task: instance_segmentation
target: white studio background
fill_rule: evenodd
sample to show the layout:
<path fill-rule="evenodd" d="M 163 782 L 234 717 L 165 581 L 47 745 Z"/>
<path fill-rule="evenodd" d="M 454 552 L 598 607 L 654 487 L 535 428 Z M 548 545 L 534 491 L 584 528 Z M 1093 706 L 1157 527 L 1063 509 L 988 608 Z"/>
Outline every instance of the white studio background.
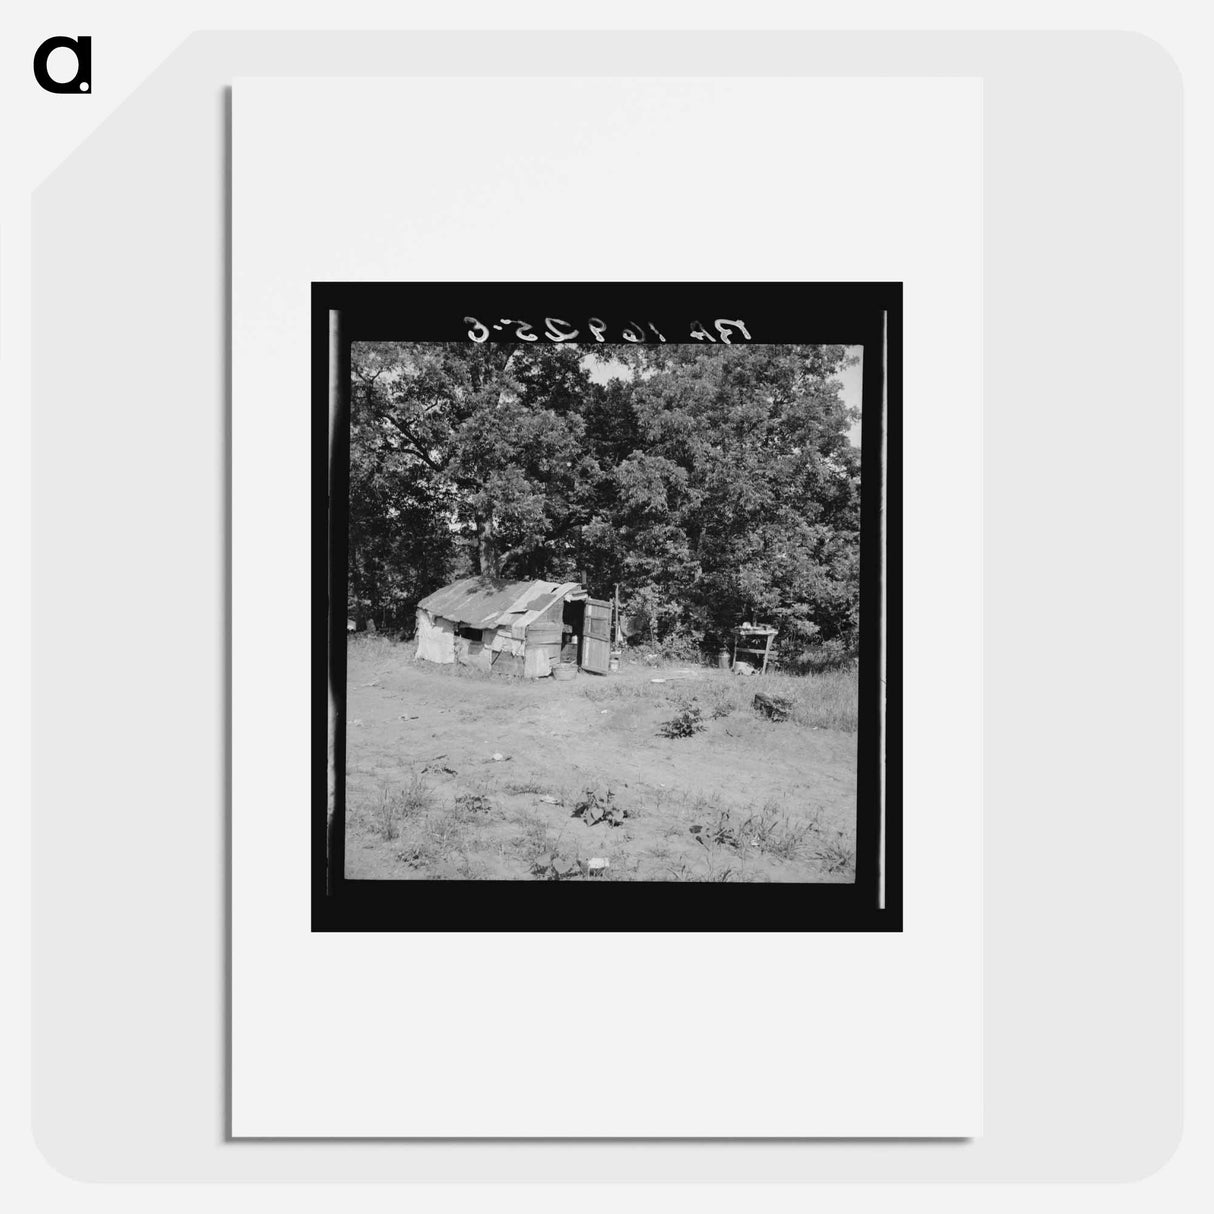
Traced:
<path fill-rule="evenodd" d="M 984 1139 L 972 1144 L 626 1145 L 223 1145 L 223 773 L 214 766 L 222 748 L 224 374 L 213 354 L 224 334 L 222 84 L 238 74 L 504 70 L 501 44 L 416 35 L 220 35 L 192 38 L 37 191 L 42 247 L 62 245 L 79 276 L 52 274 L 35 299 L 49 361 L 36 365 L 36 614 L 85 587 L 97 629 L 112 639 L 118 603 L 142 586 L 160 607 L 140 622 L 140 646 L 94 643 L 92 631 L 37 629 L 34 640 L 40 692 L 35 730 L 78 728 L 70 749 L 40 748 L 35 862 L 36 1140 L 54 1166 L 80 1178 L 375 1179 L 473 1176 L 1088 1180 L 1144 1177 L 1167 1162 L 1178 1137 L 1179 828 L 1175 744 L 1179 658 L 1173 642 L 1178 601 L 1178 77 L 1166 52 L 1134 35 L 697 35 L 594 41 L 617 66 L 828 73 L 981 75 L 986 83 L 986 636 L 986 858 L 987 1112 Z M 84 396 L 50 395 L 81 334 L 115 322 L 115 304 L 149 318 L 170 307 L 179 332 L 166 350 L 142 349 L 143 379 L 102 359 Z M 1103 585 L 1106 552 L 1085 547 L 1088 537 L 1124 533 L 1133 504 L 1151 540 L 1131 526 L 1134 550 L 1150 554 L 1149 603 Z M 1210 92 L 1194 68 L 1201 45 L 1164 5 L 1115 7 L 1118 25 L 1155 28 L 1188 72 L 1188 107 L 1206 113 Z M 126 513 L 138 532 L 123 545 L 86 510 L 75 519 L 84 533 L 65 561 L 56 504 L 91 501 L 111 519 Z M 1100 667 L 1110 629 L 1131 634 L 1142 617 L 1159 620 L 1150 661 Z M 74 763 L 88 778 L 88 793 L 69 804 L 44 799 L 47 765 Z M 507 48 L 509 69 L 537 73 L 575 52 L 554 41 Z M 13 340 L 23 320 L 11 285 L 25 253 L 6 255 L 6 384 L 14 384 Z M 1019 7 L 1015 20 L 1081 26 L 1084 5 Z M 1175 1164 L 1145 1187 L 1105 1191 L 1101 1202 L 1118 1209 L 1165 1186 Z M 929 5 L 944 24 L 1008 24 L 1002 16 Z M 147 546 L 150 498 L 167 518 L 175 546 Z M 61 900 L 75 901 L 83 954 L 52 915 Z M 949 1205 L 948 1187 L 900 1190 L 904 1204 Z M 63 1202 L 107 1192 L 129 1209 L 139 1190 L 59 1188 Z M 131 720 L 144 728 L 140 757 L 149 769 L 123 759 Z M 95 457 L 63 462 L 56 424 Z M 1043 697 L 1037 671 L 1052 669 L 1059 693 Z M 1002 1209 L 1015 1195 L 984 1191 L 982 1201 Z M 92 566 L 77 563 L 92 542 L 103 546 Z M 273 24 L 254 3 L 241 19 Z M 195 357 L 190 374 L 176 377 L 184 351 Z M 1060 447 L 1078 449 L 1062 477 Z M 180 453 L 172 468 L 161 461 L 167 443 Z M 125 180 L 125 216 L 112 209 Z M 79 209 L 81 190 L 103 210 Z"/>
<path fill-rule="evenodd" d="M 237 80 L 233 97 L 233 1126 L 236 1136 L 713 1137 L 977 1136 L 980 1132 L 980 963 L 981 89 L 974 80 L 612 79 Z M 905 282 L 905 929 L 901 934 L 651 933 L 444 933 L 442 922 L 418 925 L 434 934 L 310 933 L 310 670 L 311 612 L 277 607 L 308 602 L 311 582 L 310 282 L 477 280 L 501 281 L 890 280 Z M 316 1045 L 333 1025 L 349 1026 L 330 1062 L 317 1066 Z M 586 1023 L 612 1024 L 612 1036 L 586 1049 Z M 535 1072 L 570 1074 L 557 1098 Z M 318 148 L 332 148 L 349 172 L 328 172 Z M 372 1030 L 377 1011 L 389 1019 L 391 1048 Z M 738 1042 L 737 1058 L 721 1057 L 722 1033 Z M 612 1077 L 600 1083 L 572 1081 L 590 1071 Z M 788 1053 L 796 1040 L 822 1044 Z"/>

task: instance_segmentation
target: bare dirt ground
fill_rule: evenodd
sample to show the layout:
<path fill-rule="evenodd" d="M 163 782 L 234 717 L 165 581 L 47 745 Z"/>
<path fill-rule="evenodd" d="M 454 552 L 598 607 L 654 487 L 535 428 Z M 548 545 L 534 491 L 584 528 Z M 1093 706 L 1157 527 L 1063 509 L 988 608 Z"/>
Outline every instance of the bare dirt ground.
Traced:
<path fill-rule="evenodd" d="M 359 636 L 348 645 L 346 875 L 366 879 L 562 879 L 838 882 L 854 881 L 856 767 L 855 674 L 743 677 L 709 668 L 626 662 L 622 671 L 602 677 L 580 673 L 572 681 L 507 679 L 413 660 L 413 644 Z M 761 689 L 793 700 L 791 719 L 773 722 L 752 709 L 753 695 Z M 659 727 L 686 709 L 699 710 L 704 729 L 689 737 L 664 737 Z"/>

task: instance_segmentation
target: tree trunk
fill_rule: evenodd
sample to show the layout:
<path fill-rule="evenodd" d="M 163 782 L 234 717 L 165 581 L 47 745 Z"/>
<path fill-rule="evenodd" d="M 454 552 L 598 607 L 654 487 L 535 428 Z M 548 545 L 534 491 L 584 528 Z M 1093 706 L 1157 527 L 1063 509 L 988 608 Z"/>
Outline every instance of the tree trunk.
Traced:
<path fill-rule="evenodd" d="M 497 578 L 500 574 L 498 545 L 492 512 L 485 516 L 478 516 L 476 520 L 478 536 L 478 570 L 481 576 Z"/>

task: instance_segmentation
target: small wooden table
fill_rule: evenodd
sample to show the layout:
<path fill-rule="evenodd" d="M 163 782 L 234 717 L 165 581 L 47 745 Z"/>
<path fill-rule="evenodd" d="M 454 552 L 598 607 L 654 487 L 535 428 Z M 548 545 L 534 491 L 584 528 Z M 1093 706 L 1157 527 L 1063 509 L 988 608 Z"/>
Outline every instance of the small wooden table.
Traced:
<path fill-rule="evenodd" d="M 738 652 L 745 654 L 760 655 L 764 658 L 760 673 L 765 673 L 772 654 L 773 643 L 778 630 L 768 626 L 755 625 L 753 626 L 742 626 L 733 630 L 734 641 L 733 656 L 733 665 L 736 666 Z M 762 648 L 753 647 L 761 640 Z"/>

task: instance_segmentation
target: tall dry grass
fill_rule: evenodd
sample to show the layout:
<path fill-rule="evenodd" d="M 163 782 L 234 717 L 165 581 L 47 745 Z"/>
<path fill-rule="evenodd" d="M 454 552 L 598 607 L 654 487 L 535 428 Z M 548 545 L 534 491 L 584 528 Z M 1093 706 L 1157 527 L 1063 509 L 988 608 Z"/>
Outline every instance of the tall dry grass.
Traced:
<path fill-rule="evenodd" d="M 712 681 L 712 690 L 705 699 L 713 713 L 730 708 L 734 711 L 751 710 L 755 694 L 761 692 L 791 701 L 790 719 L 799 725 L 853 732 L 858 729 L 858 677 L 854 668 L 814 674 L 796 675 L 777 673 L 748 677 L 732 675 Z"/>
<path fill-rule="evenodd" d="M 706 717 L 715 719 L 753 711 L 754 694 L 761 692 L 788 700 L 791 704 L 789 720 L 802 726 L 853 732 L 858 729 L 858 678 L 855 668 L 801 675 L 771 673 L 760 676 L 741 676 L 708 668 L 685 668 L 694 670 L 694 677 L 655 683 L 637 673 L 586 686 L 583 693 L 594 702 L 642 699 L 678 704 L 694 699 L 702 708 Z M 662 668 L 653 668 L 652 677 L 664 677 Z"/>

